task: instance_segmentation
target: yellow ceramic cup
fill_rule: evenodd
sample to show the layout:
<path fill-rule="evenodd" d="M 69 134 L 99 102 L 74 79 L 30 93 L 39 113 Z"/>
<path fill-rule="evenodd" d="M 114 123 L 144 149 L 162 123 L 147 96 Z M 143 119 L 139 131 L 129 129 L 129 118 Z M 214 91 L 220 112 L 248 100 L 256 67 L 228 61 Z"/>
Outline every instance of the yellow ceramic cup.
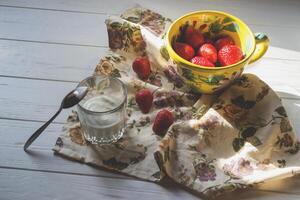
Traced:
<path fill-rule="evenodd" d="M 268 49 L 269 41 L 267 36 L 261 33 L 254 34 L 244 22 L 238 18 L 227 13 L 209 10 L 205 10 L 203 11 L 193 12 L 181 17 L 172 23 L 166 35 L 166 47 L 170 57 L 177 65 L 179 73 L 185 80 L 188 85 L 196 92 L 211 94 L 221 90 L 230 84 L 235 79 L 240 76 L 244 68 L 247 64 L 255 61 L 262 57 Z M 232 65 L 221 67 L 208 67 L 196 65 L 180 57 L 172 48 L 172 43 L 177 40 L 181 33 L 187 25 L 193 25 L 196 29 L 200 29 L 203 33 L 208 34 L 212 37 L 219 37 L 223 35 L 229 35 L 235 42 L 235 44 L 239 45 L 243 51 L 244 57 L 241 61 Z"/>

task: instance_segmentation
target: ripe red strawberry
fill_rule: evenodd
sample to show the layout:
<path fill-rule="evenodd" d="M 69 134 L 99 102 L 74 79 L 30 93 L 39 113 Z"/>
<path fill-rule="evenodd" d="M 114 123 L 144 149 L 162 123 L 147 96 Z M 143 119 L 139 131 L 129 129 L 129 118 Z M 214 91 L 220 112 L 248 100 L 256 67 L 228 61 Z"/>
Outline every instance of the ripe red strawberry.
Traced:
<path fill-rule="evenodd" d="M 159 111 L 156 116 L 152 129 L 153 130 L 155 134 L 162 136 L 164 136 L 164 135 L 168 129 L 173 123 L 174 122 L 174 118 L 171 112 L 165 109 L 162 109 L 164 110 Z"/>
<path fill-rule="evenodd" d="M 181 57 L 187 60 L 189 60 L 194 57 L 195 53 L 194 49 L 189 45 L 184 43 L 176 42 L 173 45 L 173 47 L 176 53 Z"/>
<path fill-rule="evenodd" d="M 203 44 L 199 49 L 197 53 L 198 56 L 204 57 L 206 58 L 213 63 L 215 63 L 217 60 L 217 51 L 213 45 L 211 44 L 205 43 L 207 44 Z"/>
<path fill-rule="evenodd" d="M 228 36 L 221 38 L 216 41 L 215 44 L 216 49 L 219 50 L 223 47 L 227 45 L 233 45 L 235 44 L 232 38 Z"/>
<path fill-rule="evenodd" d="M 202 34 L 199 30 L 195 29 L 191 26 L 188 26 L 184 34 L 184 38 L 185 42 L 192 46 L 193 48 L 197 49 L 205 42 L 204 39 L 203 35 Z"/>
<path fill-rule="evenodd" d="M 241 50 L 238 46 L 234 45 L 226 45 L 219 50 L 218 55 L 218 59 L 221 65 L 224 66 L 230 65 L 238 62 L 243 58 L 243 54 Z"/>
<path fill-rule="evenodd" d="M 145 114 L 149 112 L 152 106 L 153 99 L 153 95 L 149 89 L 141 89 L 136 93 L 135 98 L 136 102 L 139 107 L 141 111 L 141 112 Z"/>
<path fill-rule="evenodd" d="M 214 67 L 214 64 L 207 59 L 208 58 L 197 56 L 195 56 L 192 60 L 191 58 L 191 62 L 197 65 L 210 67 Z"/>
<path fill-rule="evenodd" d="M 150 75 L 151 72 L 150 63 L 148 59 L 149 58 L 143 57 L 139 57 L 135 59 L 132 65 L 132 67 L 135 73 L 137 73 L 138 77 L 143 80 L 147 80 Z"/>

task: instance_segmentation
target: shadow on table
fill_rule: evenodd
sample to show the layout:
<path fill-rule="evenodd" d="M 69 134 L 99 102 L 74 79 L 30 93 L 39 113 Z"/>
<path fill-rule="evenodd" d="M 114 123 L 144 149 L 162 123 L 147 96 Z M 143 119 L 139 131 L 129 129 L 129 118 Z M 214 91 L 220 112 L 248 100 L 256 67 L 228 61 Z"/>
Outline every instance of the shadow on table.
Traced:
<path fill-rule="evenodd" d="M 280 180 L 276 180 L 260 184 L 259 187 L 255 187 L 245 190 L 238 190 L 231 193 L 225 194 L 224 196 L 217 198 L 217 200 L 221 200 L 244 199 L 260 199 L 263 197 L 267 197 L 272 198 L 276 197 L 279 199 L 287 199 L 289 195 L 291 197 L 290 198 L 298 196 L 299 199 L 300 191 L 300 177 L 298 174 L 297 176 L 289 178 L 282 179 Z"/>
<path fill-rule="evenodd" d="M 159 184 L 160 185 L 170 192 L 174 194 L 178 193 L 183 190 L 187 192 L 188 192 L 196 197 L 200 198 L 201 199 L 208 199 L 205 196 L 192 190 L 189 188 L 179 184 L 175 182 L 168 177 L 164 177 Z"/>
<path fill-rule="evenodd" d="M 260 199 L 264 197 L 270 197 L 268 198 L 276 197 L 280 199 L 286 199 L 288 194 L 295 197 L 300 195 L 300 175 L 297 176 L 290 178 L 283 179 L 260 184 L 260 186 L 241 190 L 237 190 L 233 192 L 227 193 L 214 199 L 217 200 L 232 200 L 236 199 L 240 200 L 247 199 Z M 210 199 L 190 189 L 178 184 L 173 182 L 170 178 L 166 178 L 159 184 L 164 188 L 173 193 L 177 193 L 182 189 L 201 199 Z"/>

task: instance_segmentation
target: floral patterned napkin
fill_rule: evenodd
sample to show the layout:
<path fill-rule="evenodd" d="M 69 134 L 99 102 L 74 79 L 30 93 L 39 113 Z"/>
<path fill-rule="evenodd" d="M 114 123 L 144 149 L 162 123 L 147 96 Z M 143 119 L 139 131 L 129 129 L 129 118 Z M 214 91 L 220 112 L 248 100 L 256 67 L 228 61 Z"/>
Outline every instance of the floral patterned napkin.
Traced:
<path fill-rule="evenodd" d="M 246 188 L 254 184 L 295 175 L 300 171 L 300 159 L 299 152 L 300 144 L 296 138 L 280 99 L 270 87 L 253 74 L 244 74 L 222 93 L 218 95 L 204 95 L 194 94 L 192 89 L 186 86 L 183 79 L 176 72 L 176 65 L 170 60 L 164 46 L 164 34 L 171 20 L 149 10 L 141 8 L 134 8 L 125 12 L 120 17 L 110 17 L 106 22 L 111 50 L 97 65 L 94 73 L 114 76 L 119 78 L 127 85 L 128 91 L 127 125 L 125 134 L 118 142 L 110 145 L 95 146 L 86 142 L 81 132 L 79 120 L 75 111 L 71 113 L 64 128 L 63 134 L 58 138 L 54 148 L 56 153 L 85 163 L 103 167 L 143 179 L 153 181 L 160 181 L 164 176 L 168 176 L 176 182 L 204 195 L 211 197 L 240 188 Z M 156 136 L 152 130 L 152 125 L 157 112 L 163 108 L 168 108 L 173 114 L 176 120 L 164 137 Z M 134 98 L 136 91 L 142 88 L 147 88 L 154 91 L 154 106 L 149 114 L 142 114 L 136 104 Z M 141 55 L 150 58 L 152 74 L 147 82 L 140 81 L 131 68 L 132 61 L 136 57 Z"/>

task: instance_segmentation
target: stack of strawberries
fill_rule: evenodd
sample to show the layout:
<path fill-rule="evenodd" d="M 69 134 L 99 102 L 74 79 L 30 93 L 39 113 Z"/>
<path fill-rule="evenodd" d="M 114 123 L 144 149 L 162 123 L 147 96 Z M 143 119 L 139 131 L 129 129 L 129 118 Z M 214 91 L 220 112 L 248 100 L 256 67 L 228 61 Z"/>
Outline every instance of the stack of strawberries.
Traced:
<path fill-rule="evenodd" d="M 188 61 L 189 61 L 197 65 L 209 67 L 213 67 L 226 66 L 234 64 L 242 60 L 243 56 L 241 49 L 237 46 L 232 38 L 228 36 L 221 37 L 214 41 L 210 38 L 205 38 L 203 34 L 202 34 L 200 30 L 196 29 L 192 26 L 188 26 L 184 31 L 181 38 L 181 42 L 174 42 L 173 47 L 174 51 L 181 57 Z"/>

